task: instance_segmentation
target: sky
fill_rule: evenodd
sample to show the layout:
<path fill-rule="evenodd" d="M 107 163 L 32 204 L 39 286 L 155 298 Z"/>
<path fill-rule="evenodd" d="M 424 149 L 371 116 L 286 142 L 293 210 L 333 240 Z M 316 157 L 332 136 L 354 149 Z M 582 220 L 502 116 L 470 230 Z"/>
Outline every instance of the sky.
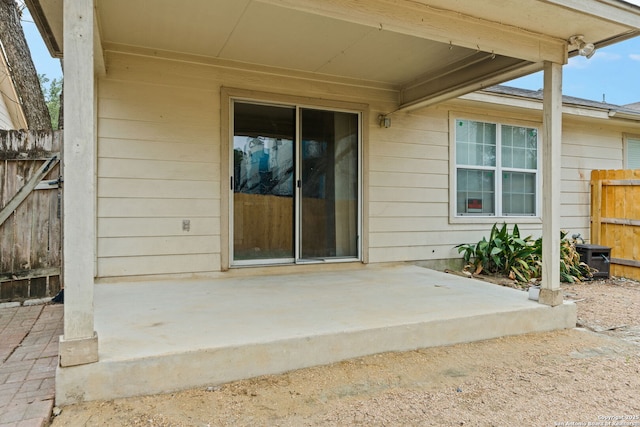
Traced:
<path fill-rule="evenodd" d="M 563 94 L 595 101 L 604 101 L 611 104 L 622 105 L 640 102 L 640 36 L 635 38 L 600 49 L 589 59 L 581 56 L 570 58 L 568 63 L 563 68 Z M 540 72 L 504 83 L 505 85 L 534 90 L 543 89 L 543 74 Z"/>
<path fill-rule="evenodd" d="M 563 94 L 595 101 L 604 101 L 613 104 L 622 105 L 640 102 L 640 36 L 632 39 L 599 49 L 590 59 L 578 56 L 570 59 L 568 64 L 563 67 Z M 26 7 L 23 14 L 23 27 L 38 74 L 44 74 L 51 80 L 62 77 L 62 71 L 60 61 L 51 57 Z M 503 84 L 526 89 L 537 90 L 543 87 L 543 77 L 541 72 L 530 75 Z M 626 0 L 639 6 L 640 0 Z"/>
<path fill-rule="evenodd" d="M 46 75 L 49 80 L 58 79 L 62 78 L 62 70 L 60 60 L 52 58 L 27 8 L 25 6 L 21 19 L 23 28 L 25 35 L 37 73 Z"/>
<path fill-rule="evenodd" d="M 563 94 L 570 96 L 619 105 L 623 105 L 640 102 L 640 36 L 600 49 L 589 59 L 579 56 L 569 59 L 568 64 L 563 67 Z M 536 90 L 543 88 L 543 74 L 540 72 L 504 83 L 506 85 L 527 89 Z M 624 0 L 629 3 L 640 6 L 640 0 Z"/>

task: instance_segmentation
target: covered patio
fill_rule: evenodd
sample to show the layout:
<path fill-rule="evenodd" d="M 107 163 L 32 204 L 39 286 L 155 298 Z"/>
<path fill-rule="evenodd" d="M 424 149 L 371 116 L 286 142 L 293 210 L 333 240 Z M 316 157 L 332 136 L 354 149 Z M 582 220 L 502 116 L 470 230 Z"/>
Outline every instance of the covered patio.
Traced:
<path fill-rule="evenodd" d="M 576 307 L 572 302 L 553 307 L 529 300 L 526 292 L 407 264 L 343 267 L 331 272 L 310 272 L 272 275 L 252 274 L 242 271 L 207 280 L 173 280 L 95 285 L 95 324 L 100 333 L 99 362 L 66 368 L 56 380 L 58 406 L 81 401 L 151 394 L 202 386 L 211 386 L 235 380 L 331 363 L 363 355 L 453 344 L 519 334 L 575 327 Z"/>
<path fill-rule="evenodd" d="M 560 280 L 562 117 L 562 68 L 569 58 L 640 34 L 640 8 L 618 0 L 528 0 L 506 6 L 504 1 L 390 0 L 347 1 L 289 0 L 97 1 L 25 1 L 53 56 L 64 57 L 64 260 L 65 320 L 57 379 L 57 404 L 168 391 L 327 363 L 361 355 L 439 345 L 575 326 L 575 306 L 563 302 Z M 536 208 L 526 216 L 457 214 L 455 128 L 458 112 L 439 107 L 449 99 L 540 70 L 544 70 L 543 110 L 538 124 L 518 116 L 515 124 L 536 131 Z M 458 256 L 454 246 L 471 241 L 490 222 L 526 222 L 545 240 L 540 302 L 529 301 L 525 293 L 409 265 L 424 261 L 440 264 Z M 259 193 L 260 199 L 287 197 L 287 215 L 261 207 L 248 208 L 270 242 L 286 236 L 285 251 L 264 251 L 261 244 L 240 245 L 245 231 L 237 179 L 252 151 L 235 148 L 235 138 L 269 138 L 269 144 L 256 145 L 255 165 L 270 166 L 272 147 L 290 146 L 283 178 Z M 309 111 L 328 113 L 308 123 L 322 123 L 324 151 L 302 150 Z M 325 230 L 312 221 L 314 209 L 304 210 L 304 198 L 330 201 Z M 316 157 L 333 165 L 307 194 L 305 172 L 314 169 Z M 304 244 L 322 238 L 328 243 L 321 254 L 306 254 Z M 473 166 L 500 177 L 495 158 Z M 336 156 L 340 140 L 351 140 L 349 156 Z M 485 111 L 463 111 L 462 116 L 486 122 Z M 257 169 L 269 184 L 274 173 Z M 499 202 L 498 192 L 490 190 L 486 198 Z M 350 168 L 336 166 L 350 158 Z"/>

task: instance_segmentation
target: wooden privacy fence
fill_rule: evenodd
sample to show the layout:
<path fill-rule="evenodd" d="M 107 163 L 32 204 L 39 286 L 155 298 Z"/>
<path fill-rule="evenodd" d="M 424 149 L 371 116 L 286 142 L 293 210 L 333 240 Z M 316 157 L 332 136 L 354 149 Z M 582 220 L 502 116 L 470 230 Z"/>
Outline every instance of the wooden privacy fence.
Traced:
<path fill-rule="evenodd" d="M 591 243 L 611 247 L 611 274 L 633 279 L 640 280 L 640 170 L 593 170 L 591 176 Z"/>
<path fill-rule="evenodd" d="M 62 131 L 8 131 L 0 130 L 0 302 L 21 300 L 55 295 L 60 290 L 61 246 L 61 219 L 62 197 L 59 183 L 60 169 L 60 151 L 62 140 Z"/>

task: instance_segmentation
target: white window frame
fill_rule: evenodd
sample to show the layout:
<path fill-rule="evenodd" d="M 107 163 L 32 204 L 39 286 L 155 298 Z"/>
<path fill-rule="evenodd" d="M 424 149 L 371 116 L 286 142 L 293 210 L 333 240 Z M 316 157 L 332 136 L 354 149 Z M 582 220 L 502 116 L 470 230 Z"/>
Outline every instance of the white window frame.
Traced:
<path fill-rule="evenodd" d="M 542 210 L 542 140 L 541 123 L 537 122 L 475 114 L 463 113 L 451 111 L 449 115 L 449 134 L 450 152 L 449 161 L 450 165 L 449 180 L 449 222 L 467 224 L 491 224 L 502 221 L 509 222 L 515 222 L 519 224 L 538 224 L 542 222 L 541 216 Z M 462 169 L 487 170 L 493 170 L 495 182 L 494 204 L 496 215 L 461 215 L 457 213 L 457 178 L 456 127 L 457 120 L 466 120 L 496 125 L 496 167 L 476 166 Z M 536 179 L 536 211 L 534 215 L 502 215 L 502 179 L 498 179 L 503 171 L 532 173 L 530 169 L 502 168 L 501 131 L 501 126 L 511 126 L 533 128 L 537 130 L 537 158 Z"/>
<path fill-rule="evenodd" d="M 624 142 L 623 147 L 624 169 L 633 169 L 629 165 L 630 155 L 630 151 L 629 144 L 630 140 L 631 142 L 640 144 L 640 135 L 634 134 L 623 134 Z M 636 168 L 640 170 L 640 167 Z M 637 155 L 640 157 L 640 154 Z"/>

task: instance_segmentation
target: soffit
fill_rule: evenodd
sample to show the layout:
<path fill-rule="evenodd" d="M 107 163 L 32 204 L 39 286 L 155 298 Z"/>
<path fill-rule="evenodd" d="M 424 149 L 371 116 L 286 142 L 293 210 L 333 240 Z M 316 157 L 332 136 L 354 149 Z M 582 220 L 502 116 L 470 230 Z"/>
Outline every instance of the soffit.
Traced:
<path fill-rule="evenodd" d="M 640 9 L 619 8 L 626 3 L 616 0 L 506 0 L 376 0 L 358 1 L 336 0 L 192 0 L 185 2 L 170 0 L 96 0 L 97 32 L 104 49 L 176 53 L 231 62 L 248 67 L 257 66 L 379 83 L 398 89 L 402 106 L 418 104 L 426 98 L 436 100 L 458 95 L 539 70 L 543 61 L 565 62 L 567 57 L 566 39 L 575 34 L 584 34 L 587 41 L 596 43 L 627 36 L 640 28 Z M 61 0 L 26 0 L 42 33 L 50 38 L 49 50 L 62 54 Z M 581 4 L 587 11 L 577 10 Z"/>
<path fill-rule="evenodd" d="M 495 20 L 511 25 L 515 27 L 561 39 L 566 40 L 572 35 L 583 34 L 587 42 L 596 43 L 610 38 L 613 33 L 619 34 L 628 31 L 630 27 L 640 27 L 640 8 L 622 1 L 613 0 L 595 1 L 569 0 L 517 0 L 517 7 L 513 7 L 514 2 L 510 0 L 489 1 L 445 0 L 415 0 L 416 2 L 438 9 L 459 11 L 486 20 Z"/>
<path fill-rule="evenodd" d="M 401 85 L 421 75 L 441 69 L 446 64 L 455 62 L 475 53 L 475 49 L 469 49 L 341 20 L 250 0 L 216 1 L 216 7 L 210 7 L 211 0 L 191 1 L 190 8 L 165 0 L 144 0 L 133 2 L 126 0 L 100 1 L 98 13 L 102 42 L 107 45 L 133 46 L 236 61 L 249 64 L 255 64 Z"/>
<path fill-rule="evenodd" d="M 24 0 L 38 28 L 49 51 L 53 57 L 61 58 L 63 49 L 63 0 Z"/>

